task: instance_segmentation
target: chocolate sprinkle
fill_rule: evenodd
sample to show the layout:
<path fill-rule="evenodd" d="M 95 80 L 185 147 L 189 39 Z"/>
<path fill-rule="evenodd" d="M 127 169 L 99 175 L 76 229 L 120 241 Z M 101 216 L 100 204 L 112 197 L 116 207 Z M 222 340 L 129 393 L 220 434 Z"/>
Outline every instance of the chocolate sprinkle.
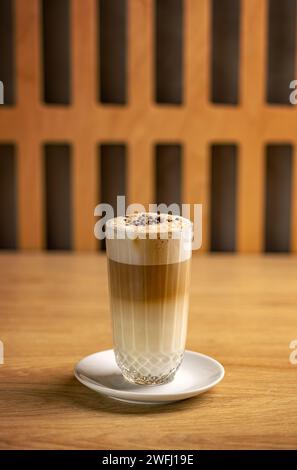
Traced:
<path fill-rule="evenodd" d="M 172 218 L 167 216 L 166 214 L 162 214 L 162 216 L 159 211 L 158 213 L 154 214 L 146 214 L 142 213 L 136 214 L 132 214 L 132 216 L 128 216 L 124 218 L 125 225 L 141 226 L 162 224 L 160 223 L 164 222 L 169 221 L 172 221 Z"/>

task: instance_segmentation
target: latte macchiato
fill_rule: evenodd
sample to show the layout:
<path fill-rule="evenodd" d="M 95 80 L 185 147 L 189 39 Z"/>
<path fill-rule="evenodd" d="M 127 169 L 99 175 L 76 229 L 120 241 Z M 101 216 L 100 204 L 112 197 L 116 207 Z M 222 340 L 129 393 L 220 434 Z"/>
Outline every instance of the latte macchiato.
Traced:
<path fill-rule="evenodd" d="M 116 360 L 124 376 L 133 383 L 150 384 L 159 384 L 168 382 L 172 379 L 182 360 L 185 346 L 187 326 L 190 271 L 192 225 L 190 221 L 179 216 L 149 213 L 137 213 L 129 216 L 112 219 L 106 224 L 106 230 L 109 282 L 113 328 L 114 348 Z"/>

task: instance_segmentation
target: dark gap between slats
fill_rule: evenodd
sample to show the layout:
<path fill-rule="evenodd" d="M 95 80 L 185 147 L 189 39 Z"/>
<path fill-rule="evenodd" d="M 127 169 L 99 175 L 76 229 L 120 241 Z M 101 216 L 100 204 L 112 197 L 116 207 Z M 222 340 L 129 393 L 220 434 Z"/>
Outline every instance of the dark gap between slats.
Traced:
<path fill-rule="evenodd" d="M 183 0 L 155 0 L 155 99 L 157 103 L 164 104 L 171 104 L 180 105 L 183 101 Z"/>
<path fill-rule="evenodd" d="M 113 208 L 115 218 L 117 215 L 116 211 L 117 207 L 117 196 L 125 195 L 126 191 L 126 144 L 103 144 L 99 146 L 100 190 L 99 198 L 100 202 L 110 204 Z M 105 250 L 105 240 L 99 241 L 99 246 L 101 250 Z"/>
<path fill-rule="evenodd" d="M 169 205 L 175 203 L 181 206 L 182 192 L 181 182 L 182 180 L 182 146 L 179 144 L 157 144 L 155 151 L 155 167 L 156 197 L 157 204 L 164 204 Z"/>
<path fill-rule="evenodd" d="M 42 29 L 43 51 L 43 98 L 45 103 L 61 105 L 69 105 L 71 102 L 71 72 L 70 17 L 70 0 L 42 0 Z M 79 91 L 83 94 L 83 89 Z"/>
<path fill-rule="evenodd" d="M 99 92 L 99 101 L 106 104 L 112 104 L 123 105 L 127 103 L 127 26 L 128 19 L 127 16 L 127 4 L 126 0 L 98 0 L 98 27 L 99 31 L 98 38 L 98 49 L 99 53 L 98 62 Z"/>
<path fill-rule="evenodd" d="M 237 146 L 230 144 L 216 144 L 211 147 L 211 251 L 232 252 L 236 250 L 236 217 L 237 157 Z"/>
<path fill-rule="evenodd" d="M 289 87 L 290 82 L 296 78 L 295 73 L 296 39 L 296 0 L 269 0 L 268 27 L 268 49 L 267 86 L 267 102 L 273 104 L 277 104 L 290 105 L 289 96 L 291 91 Z"/>
<path fill-rule="evenodd" d="M 268 145 L 266 149 L 266 202 L 265 225 L 265 252 L 289 252 L 291 239 L 290 235 L 291 227 L 291 200 L 292 178 L 292 155 L 293 151 L 291 145 Z"/>
<path fill-rule="evenodd" d="M 17 249 L 17 206 L 16 162 L 15 147 L 11 144 L 1 144 L 0 147 L 0 249 Z"/>
<path fill-rule="evenodd" d="M 239 43 L 240 21 L 240 0 L 212 0 L 212 19 L 211 30 L 212 40 L 211 69 L 211 102 L 234 105 L 238 104 L 239 100 L 238 96 L 239 92 Z"/>
<path fill-rule="evenodd" d="M 4 105 L 11 105 L 15 104 L 15 33 L 14 26 L 15 2 L 12 0 L 0 0 L 0 52 L 1 56 L 0 65 L 0 79 L 3 83 Z"/>
<path fill-rule="evenodd" d="M 44 149 L 45 155 L 45 194 L 46 234 L 46 247 L 50 250 L 71 250 L 72 246 L 72 192 L 71 175 L 72 171 L 71 158 L 71 147 L 67 144 L 47 144 Z"/>

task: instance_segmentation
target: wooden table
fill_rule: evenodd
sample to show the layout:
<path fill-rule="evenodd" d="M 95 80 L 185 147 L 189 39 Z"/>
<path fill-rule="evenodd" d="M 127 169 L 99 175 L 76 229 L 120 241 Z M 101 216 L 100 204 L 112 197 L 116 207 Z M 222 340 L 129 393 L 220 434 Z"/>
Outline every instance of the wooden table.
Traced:
<path fill-rule="evenodd" d="M 211 391 L 199 397 L 172 404 L 152 407 L 127 405 L 102 397 L 84 387 L 74 379 L 72 371 L 75 362 L 87 354 L 112 347 L 105 259 L 103 255 L 45 254 L 1 254 L 0 259 L 0 337 L 5 347 L 5 364 L 0 366 L 0 449 L 26 448 L 69 449 L 81 448 L 94 449 L 127 449 L 283 448 L 297 448 L 297 366 L 290 363 L 290 342 L 297 338 L 297 260 L 286 256 L 264 257 L 214 256 L 196 256 L 193 262 L 192 288 L 188 342 L 187 347 L 213 356 L 224 364 L 226 371 L 225 379 Z"/>

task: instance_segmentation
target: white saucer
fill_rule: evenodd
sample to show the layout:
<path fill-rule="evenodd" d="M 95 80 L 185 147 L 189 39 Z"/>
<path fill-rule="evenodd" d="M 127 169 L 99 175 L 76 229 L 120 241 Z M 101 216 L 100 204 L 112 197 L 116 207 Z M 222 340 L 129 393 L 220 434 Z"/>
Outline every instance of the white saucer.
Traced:
<path fill-rule="evenodd" d="M 198 395 L 207 391 L 220 382 L 224 376 L 224 368 L 219 362 L 208 356 L 198 353 L 186 350 L 183 361 L 173 381 L 165 385 L 147 386 L 133 384 L 124 379 L 115 361 L 113 350 L 107 350 L 90 355 L 84 358 L 75 366 L 74 373 L 76 377 L 82 384 L 95 391 L 114 399 L 128 402 L 146 404 L 154 404 L 167 403 L 192 397 Z"/>

